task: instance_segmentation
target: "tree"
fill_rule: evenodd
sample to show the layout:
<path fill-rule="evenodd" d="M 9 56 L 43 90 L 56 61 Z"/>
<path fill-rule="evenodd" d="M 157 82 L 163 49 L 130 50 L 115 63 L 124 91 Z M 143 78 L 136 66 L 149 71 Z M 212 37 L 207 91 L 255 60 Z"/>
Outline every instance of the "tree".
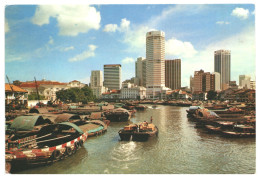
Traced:
<path fill-rule="evenodd" d="M 37 93 L 32 93 L 28 95 L 28 100 L 38 100 L 38 98 Z M 39 99 L 42 100 L 46 99 L 45 98 L 44 96 L 40 95 L 39 94 Z"/>
<path fill-rule="evenodd" d="M 212 90 L 210 90 L 207 95 L 207 99 L 210 100 L 215 100 L 217 96 L 217 92 Z"/>
<path fill-rule="evenodd" d="M 85 104 L 91 101 L 93 101 L 95 100 L 95 96 L 94 96 L 92 91 L 90 87 L 86 86 L 82 88 L 72 88 L 65 90 L 61 90 L 57 92 L 56 93 L 56 97 L 63 102 L 67 103 L 72 102 L 81 102 Z"/>

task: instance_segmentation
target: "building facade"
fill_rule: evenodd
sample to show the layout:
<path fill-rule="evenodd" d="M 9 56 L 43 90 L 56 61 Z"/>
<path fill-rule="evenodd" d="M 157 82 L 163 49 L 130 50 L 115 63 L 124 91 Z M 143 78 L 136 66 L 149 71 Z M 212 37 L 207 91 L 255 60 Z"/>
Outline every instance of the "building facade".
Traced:
<path fill-rule="evenodd" d="M 172 60 L 165 60 L 165 86 L 172 89 L 173 90 L 182 88 L 181 87 L 181 59 L 176 59 Z"/>
<path fill-rule="evenodd" d="M 97 97 L 95 98 L 99 98 L 103 95 L 101 94 L 104 93 L 108 90 L 103 86 L 103 72 L 99 70 L 93 70 L 95 71 L 91 71 L 91 75 L 90 80 L 91 84 L 90 85 L 94 95 Z"/>
<path fill-rule="evenodd" d="M 104 65 L 104 86 L 110 90 L 114 89 L 119 90 L 121 89 L 121 65 L 119 64 L 112 64 L 110 65 Z"/>
<path fill-rule="evenodd" d="M 145 80 L 146 74 L 145 76 L 146 72 L 146 59 L 142 58 L 144 57 L 139 57 L 135 63 L 135 85 L 140 86 L 145 86 L 146 78 Z"/>
<path fill-rule="evenodd" d="M 211 90 L 215 91 L 215 74 L 211 74 L 210 72 L 205 72 L 202 70 L 198 71 L 195 71 L 194 74 L 194 78 L 192 80 L 193 89 L 192 92 L 207 92 Z"/>
<path fill-rule="evenodd" d="M 146 80 L 147 96 L 150 98 L 154 98 L 154 96 L 159 96 L 161 91 L 161 87 L 165 87 L 165 33 L 161 31 L 150 31 L 152 32 L 147 32 L 146 37 Z"/>
<path fill-rule="evenodd" d="M 224 90 L 229 83 L 231 76 L 231 54 L 230 50 L 218 50 L 214 52 L 214 72 L 216 72 L 220 73 L 220 84 L 221 90 Z"/>
<path fill-rule="evenodd" d="M 141 86 L 136 86 L 130 83 L 123 83 L 122 85 L 121 94 L 120 98 L 123 99 L 145 99 L 146 97 L 146 88 Z"/>
<path fill-rule="evenodd" d="M 239 87 L 242 88 L 246 89 L 250 89 L 250 86 L 251 76 L 245 75 L 239 75 Z"/>

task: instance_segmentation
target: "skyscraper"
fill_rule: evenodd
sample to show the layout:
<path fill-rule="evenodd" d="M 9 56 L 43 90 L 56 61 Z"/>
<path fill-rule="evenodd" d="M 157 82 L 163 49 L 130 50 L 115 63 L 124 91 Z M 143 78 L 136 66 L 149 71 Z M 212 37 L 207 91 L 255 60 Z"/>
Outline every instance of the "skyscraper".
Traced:
<path fill-rule="evenodd" d="M 181 88 L 181 59 L 175 59 L 173 60 L 165 60 L 165 86 L 171 88 L 173 90 Z"/>
<path fill-rule="evenodd" d="M 229 83 L 231 76 L 231 54 L 230 50 L 219 50 L 214 52 L 214 72 L 216 72 L 220 73 L 220 84 L 221 90 L 222 90 L 226 89 L 229 84 Z"/>
<path fill-rule="evenodd" d="M 118 90 L 121 89 L 121 65 L 119 64 L 112 64 L 108 65 L 104 65 L 104 86 L 108 88 L 109 90 L 116 89 Z"/>
<path fill-rule="evenodd" d="M 145 78 L 146 74 L 145 76 L 146 70 L 146 59 L 142 58 L 144 57 L 139 57 L 135 63 L 135 73 L 136 81 L 135 85 L 141 86 L 145 86 L 145 80 L 146 82 Z"/>
<path fill-rule="evenodd" d="M 150 97 L 156 95 L 160 92 L 162 87 L 165 87 L 165 33 L 161 31 L 150 31 L 152 32 L 147 32 L 146 37 L 146 81 L 147 93 L 148 97 Z"/>

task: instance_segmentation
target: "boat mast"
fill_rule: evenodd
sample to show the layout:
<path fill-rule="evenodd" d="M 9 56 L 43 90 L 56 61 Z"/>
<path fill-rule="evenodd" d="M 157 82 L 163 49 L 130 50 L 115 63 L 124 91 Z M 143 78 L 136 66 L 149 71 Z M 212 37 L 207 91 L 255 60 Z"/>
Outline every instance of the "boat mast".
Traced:
<path fill-rule="evenodd" d="M 39 107 L 41 107 L 40 103 L 40 99 L 38 89 L 36 78 L 34 76 L 36 86 L 37 98 L 38 99 Z"/>

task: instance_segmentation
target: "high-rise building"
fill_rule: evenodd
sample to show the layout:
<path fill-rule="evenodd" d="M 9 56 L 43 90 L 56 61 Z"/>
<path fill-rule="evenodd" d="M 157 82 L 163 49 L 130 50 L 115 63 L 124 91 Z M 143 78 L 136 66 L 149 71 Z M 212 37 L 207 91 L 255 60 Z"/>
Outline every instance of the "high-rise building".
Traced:
<path fill-rule="evenodd" d="M 182 88 L 181 87 L 181 59 L 176 59 L 172 60 L 165 60 L 165 86 L 172 89 L 173 90 Z"/>
<path fill-rule="evenodd" d="M 216 72 L 213 72 L 213 74 L 215 77 L 215 91 L 221 91 L 220 84 L 220 73 Z"/>
<path fill-rule="evenodd" d="M 136 80 L 135 81 L 135 85 L 141 86 L 145 86 L 145 80 L 146 82 L 145 78 L 146 68 L 144 67 L 146 67 L 145 63 L 146 65 L 146 61 L 143 57 L 139 57 L 135 63 L 135 76 Z"/>
<path fill-rule="evenodd" d="M 242 88 L 249 89 L 250 87 L 251 76 L 245 75 L 239 75 L 239 86 Z"/>
<path fill-rule="evenodd" d="M 98 98 L 100 98 L 102 94 L 103 93 L 107 91 L 107 90 L 103 85 L 103 72 L 99 70 L 93 70 L 95 71 L 91 71 L 91 75 L 90 80 L 91 84 L 90 85 L 94 95 Z"/>
<path fill-rule="evenodd" d="M 146 78 L 147 96 L 151 98 L 160 94 L 162 86 L 163 87 L 165 87 L 165 33 L 161 31 L 150 31 L 152 32 L 147 32 L 146 37 Z"/>
<path fill-rule="evenodd" d="M 103 72 L 99 70 L 93 70 L 95 71 L 91 71 L 91 78 L 90 83 L 91 81 L 91 87 L 94 87 L 103 86 Z"/>
<path fill-rule="evenodd" d="M 114 89 L 119 90 L 121 89 L 121 65 L 119 64 L 112 64 L 108 65 L 104 65 L 104 86 L 108 88 L 110 90 Z"/>
<path fill-rule="evenodd" d="M 195 71 L 194 74 L 194 78 L 192 80 L 193 88 L 192 92 L 207 92 L 211 90 L 215 91 L 215 74 L 210 74 L 209 72 L 205 72 L 202 70 L 198 71 Z"/>
<path fill-rule="evenodd" d="M 230 50 L 218 50 L 214 52 L 214 72 L 216 72 L 220 73 L 220 84 L 221 90 L 224 90 L 229 83 L 231 76 L 231 54 Z"/>

